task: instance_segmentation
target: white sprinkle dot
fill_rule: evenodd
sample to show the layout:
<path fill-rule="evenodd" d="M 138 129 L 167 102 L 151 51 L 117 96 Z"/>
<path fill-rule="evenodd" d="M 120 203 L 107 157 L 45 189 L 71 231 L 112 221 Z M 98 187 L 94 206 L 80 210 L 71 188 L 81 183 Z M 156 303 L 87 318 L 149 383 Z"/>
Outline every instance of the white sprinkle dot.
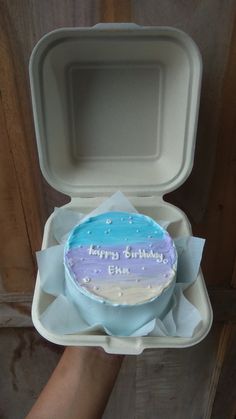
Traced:
<path fill-rule="evenodd" d="M 106 224 L 112 224 L 112 220 L 111 219 L 107 219 L 106 222 Z"/>
<path fill-rule="evenodd" d="M 143 265 L 141 269 L 144 270 L 145 270 L 145 267 Z"/>
<path fill-rule="evenodd" d="M 123 239 L 126 241 L 129 239 L 127 238 Z"/>
<path fill-rule="evenodd" d="M 157 263 L 161 263 L 161 259 L 157 259 L 156 261 Z"/>
<path fill-rule="evenodd" d="M 120 297 L 124 294 L 121 292 L 119 292 L 118 295 Z"/>
<path fill-rule="evenodd" d="M 139 233 L 139 230 L 137 228 L 136 232 Z"/>
<path fill-rule="evenodd" d="M 92 280 L 88 277 L 84 277 L 86 278 L 83 278 L 83 282 L 86 283 L 90 282 Z"/>
<path fill-rule="evenodd" d="M 92 288 L 95 290 L 99 290 L 99 287 L 95 286 Z"/>
<path fill-rule="evenodd" d="M 130 219 L 129 224 L 133 224 L 133 221 L 131 220 Z"/>
<path fill-rule="evenodd" d="M 90 235 L 91 233 L 91 231 L 89 231 L 86 233 Z"/>
<path fill-rule="evenodd" d="M 149 234 L 148 238 L 152 238 L 151 234 L 150 236 Z"/>
<path fill-rule="evenodd" d="M 147 288 L 150 289 L 153 287 L 149 284 Z"/>
<path fill-rule="evenodd" d="M 131 220 L 134 218 L 131 216 L 128 217 L 130 221 Z"/>

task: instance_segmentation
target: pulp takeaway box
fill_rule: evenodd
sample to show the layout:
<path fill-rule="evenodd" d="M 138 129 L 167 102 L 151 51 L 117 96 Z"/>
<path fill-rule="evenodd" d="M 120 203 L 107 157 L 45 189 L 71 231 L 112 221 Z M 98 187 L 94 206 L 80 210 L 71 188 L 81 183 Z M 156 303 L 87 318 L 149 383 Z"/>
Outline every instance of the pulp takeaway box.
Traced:
<path fill-rule="evenodd" d="M 191 235 L 191 226 L 185 214 L 180 209 L 163 201 L 163 195 L 179 187 L 189 175 L 193 162 L 202 69 L 201 58 L 197 47 L 190 37 L 183 32 L 170 27 L 143 27 L 132 24 L 99 24 L 90 28 L 67 28 L 56 30 L 44 36 L 34 48 L 30 62 L 30 77 L 34 118 L 40 165 L 44 177 L 53 188 L 71 197 L 71 202 L 64 207 L 89 214 L 104 198 L 118 189 L 125 193 L 137 210 L 157 219 L 168 220 L 179 219 L 180 223 L 172 224 L 172 237 Z M 83 333 L 60 335 L 46 329 L 40 321 L 40 316 L 53 298 L 42 291 L 38 275 L 36 283 L 32 309 L 33 322 L 39 333 L 49 340 L 62 345 L 101 346 L 108 352 L 138 354 L 146 348 L 181 348 L 191 346 L 201 341 L 209 331 L 212 321 L 212 311 L 201 271 L 195 282 L 186 292 L 188 299 L 200 311 L 202 319 L 201 326 L 192 338 L 183 338 L 167 336 L 123 337 L 109 336 L 105 334 Z M 53 213 L 45 225 L 42 249 L 56 244 L 52 232 Z"/>

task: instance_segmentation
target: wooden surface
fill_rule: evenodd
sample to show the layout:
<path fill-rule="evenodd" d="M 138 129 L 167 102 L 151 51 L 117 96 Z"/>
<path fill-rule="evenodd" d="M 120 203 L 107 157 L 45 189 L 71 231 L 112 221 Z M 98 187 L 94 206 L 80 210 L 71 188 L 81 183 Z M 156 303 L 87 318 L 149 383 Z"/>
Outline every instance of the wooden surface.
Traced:
<path fill-rule="evenodd" d="M 167 417 L 173 417 L 177 419 L 233 419 L 235 414 L 235 392 L 234 387 L 236 375 L 235 364 L 235 347 L 236 331 L 235 326 L 218 323 L 212 329 L 208 337 L 201 343 L 195 347 L 179 350 L 148 350 L 139 356 L 129 356 L 125 358 L 118 378 L 102 419 L 163 419 Z M 0 381 L 0 419 L 23 419 L 47 381 L 62 352 L 62 348 L 47 342 L 30 328 L 5 328 L 0 330 L 0 338 L 2 343 L 0 347 L 0 366 L 1 370 Z"/>
<path fill-rule="evenodd" d="M 168 0 L 0 0 L 0 229 L 1 233 L 0 250 L 0 366 L 2 373 L 0 377 L 0 417 L 9 419 L 22 418 L 34 400 L 58 360 L 60 349 L 47 343 L 29 328 L 22 327 L 31 325 L 30 306 L 36 268 L 34 251 L 40 248 L 44 223 L 54 207 L 62 205 L 70 199 L 52 189 L 44 180 L 39 169 L 31 109 L 28 70 L 28 62 L 33 46 L 45 33 L 60 27 L 91 26 L 99 22 L 132 21 L 142 25 L 155 25 L 174 26 L 187 32 L 197 43 L 203 58 L 203 78 L 194 168 L 189 178 L 182 187 L 165 198 L 184 210 L 191 222 L 195 234 L 207 238 L 202 267 L 209 289 L 215 315 L 215 324 L 209 336 L 197 347 L 181 350 L 157 350 L 147 351 L 139 357 L 126 357 L 103 419 L 162 419 L 169 417 L 184 419 L 231 419 L 235 417 L 235 339 L 235 313 L 236 257 L 236 226 L 235 222 L 236 204 L 236 140 L 236 0 L 172 1 Z"/>
<path fill-rule="evenodd" d="M 38 334 L 31 329 L 25 328 L 14 329 L 14 328 L 7 329 L 3 328 L 0 332 L 1 345 L 0 346 L 0 364 L 1 368 L 0 381 L 0 419 L 23 419 L 36 399 L 38 395 L 57 363 L 63 348 L 52 345 L 40 338 Z"/>
<path fill-rule="evenodd" d="M 236 340 L 236 326 L 231 324 L 227 325 L 227 343 L 225 346 L 225 351 L 223 355 L 223 360 L 221 360 L 221 365 L 219 379 L 217 383 L 216 389 L 216 393 L 214 399 L 210 419 L 229 418 L 235 419 L 236 411 L 236 401 L 235 392 L 230 389 L 235 388 L 236 370 L 235 356 Z"/>
<path fill-rule="evenodd" d="M 120 376 L 120 381 L 129 383 L 132 390 L 128 393 L 125 388 L 121 390 L 122 386 L 119 380 L 112 396 L 118 397 L 115 393 L 118 390 L 123 393 L 119 395 L 120 401 L 117 405 L 121 404 L 123 400 L 132 400 L 133 404 L 133 417 L 138 419 L 149 418 L 157 418 L 174 417 L 179 419 L 202 418 L 207 408 L 209 391 L 211 380 L 211 373 L 213 372 L 216 358 L 216 349 L 220 336 L 220 327 L 213 330 L 209 336 L 203 343 L 192 348 L 180 350 L 150 350 L 146 351 L 140 356 L 136 358 L 136 367 L 126 375 L 126 366 L 124 363 Z M 113 405 L 113 401 L 111 397 L 104 419 L 113 418 L 131 417 L 128 414 L 126 417 L 125 411 L 120 415 L 109 409 Z M 195 400 L 193 404 L 193 396 Z"/>

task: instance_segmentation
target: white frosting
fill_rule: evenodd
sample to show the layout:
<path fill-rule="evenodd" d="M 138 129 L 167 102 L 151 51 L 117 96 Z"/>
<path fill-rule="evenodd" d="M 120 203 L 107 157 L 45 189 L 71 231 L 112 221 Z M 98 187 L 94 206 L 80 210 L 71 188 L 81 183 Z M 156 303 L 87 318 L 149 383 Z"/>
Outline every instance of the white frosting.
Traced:
<path fill-rule="evenodd" d="M 138 282 L 132 283 L 132 286 L 128 287 L 122 287 L 114 283 L 112 286 L 106 282 L 101 282 L 97 288 L 93 286 L 86 286 L 87 291 L 91 291 L 98 296 L 108 300 L 113 303 L 119 303 L 132 305 L 146 302 L 158 296 L 171 284 L 173 278 L 172 276 L 169 280 L 159 284 L 151 285 L 146 283 L 145 287 Z"/>

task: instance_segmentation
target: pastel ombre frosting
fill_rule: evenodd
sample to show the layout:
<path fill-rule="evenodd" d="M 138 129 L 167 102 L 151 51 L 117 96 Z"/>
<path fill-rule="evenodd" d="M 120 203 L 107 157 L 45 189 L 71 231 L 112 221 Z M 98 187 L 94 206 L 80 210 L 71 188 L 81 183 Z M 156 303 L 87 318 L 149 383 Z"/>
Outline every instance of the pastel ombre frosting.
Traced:
<path fill-rule="evenodd" d="M 97 216 L 91 217 L 73 229 L 65 246 L 64 262 L 66 274 L 66 289 L 75 302 L 80 302 L 80 308 L 82 312 L 86 311 L 85 301 L 89 302 L 89 313 L 82 313 L 88 322 L 99 321 L 106 317 L 106 307 L 114 308 L 109 315 L 114 315 L 114 321 L 108 322 L 107 327 L 113 328 L 113 323 L 117 323 L 114 329 L 119 331 L 118 320 L 116 316 L 115 307 L 119 307 L 119 314 L 122 309 L 136 307 L 136 316 L 143 313 L 141 323 L 154 317 L 158 307 L 157 304 L 159 299 L 159 307 L 163 310 L 171 297 L 173 286 L 175 280 L 177 264 L 177 254 L 173 241 L 167 231 L 149 217 L 141 214 L 121 212 L 108 212 Z M 141 322 L 135 321 L 135 327 Z M 143 315 L 146 309 L 147 315 Z"/>
<path fill-rule="evenodd" d="M 125 212 L 108 212 L 103 214 L 88 218 L 73 229 L 66 243 L 64 255 L 65 277 L 65 292 L 67 296 L 77 307 L 85 321 L 90 325 L 100 324 L 104 327 L 107 333 L 120 336 L 128 336 L 135 332 L 151 320 L 164 315 L 169 305 L 174 288 L 177 264 L 177 254 L 173 241 L 167 232 L 151 218 L 141 214 L 133 214 Z"/>

